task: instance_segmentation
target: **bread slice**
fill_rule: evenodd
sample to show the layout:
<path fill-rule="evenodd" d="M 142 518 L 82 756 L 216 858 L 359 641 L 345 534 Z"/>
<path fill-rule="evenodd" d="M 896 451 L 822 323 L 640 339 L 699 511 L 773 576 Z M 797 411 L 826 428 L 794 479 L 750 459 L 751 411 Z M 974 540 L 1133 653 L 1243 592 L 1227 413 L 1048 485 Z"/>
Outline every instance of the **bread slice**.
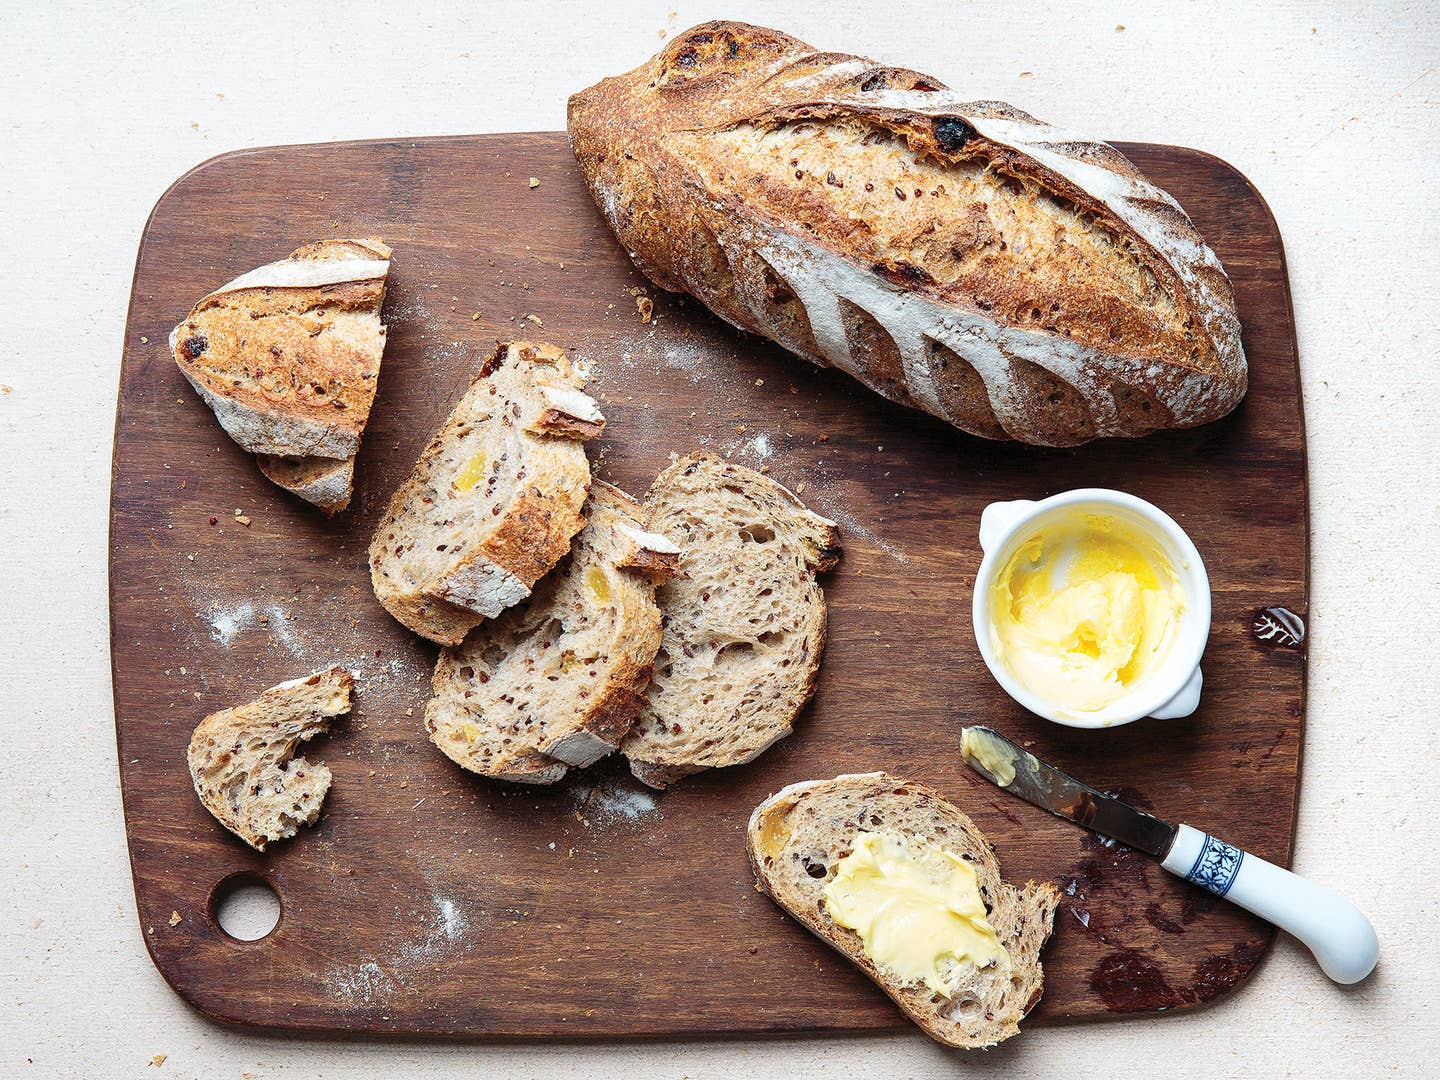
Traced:
<path fill-rule="evenodd" d="M 299 744 L 327 730 L 331 718 L 350 711 L 353 677 L 346 669 L 336 666 L 271 687 L 252 702 L 205 716 L 195 730 L 187 752 L 190 773 L 201 802 L 219 822 L 257 850 L 264 851 L 268 842 L 292 837 L 300 826 L 315 823 L 332 779 L 327 766 L 294 757 Z"/>
<path fill-rule="evenodd" d="M 348 507 L 353 491 L 354 457 L 339 460 L 314 457 L 290 457 L 258 454 L 257 462 L 262 472 L 273 482 L 323 510 L 329 517 Z"/>
<path fill-rule="evenodd" d="M 557 346 L 533 342 L 501 344 L 429 444 L 408 479 L 396 490 L 371 542 L 370 555 L 373 588 L 382 605 L 405 626 L 445 646 L 459 644 L 471 628 L 529 597 L 532 588 L 569 550 L 571 538 L 585 523 L 580 511 L 590 485 L 590 468 L 582 441 L 600 435 L 605 421 L 594 401 L 583 392 L 584 377 Z"/>
<path fill-rule="evenodd" d="M 261 470 L 276 483 L 333 514 L 349 503 L 354 459 L 374 399 L 386 333 L 380 318 L 391 249 L 377 239 L 322 240 L 298 249 L 286 259 L 249 272 L 202 298 L 170 336 L 170 348 L 181 371 L 218 417 L 222 426 L 240 446 L 260 456 Z"/>
<path fill-rule="evenodd" d="M 1044 984 L 1039 952 L 1050 934 L 1061 891 L 1052 883 L 1028 883 L 1021 889 L 1002 881 L 994 849 L 966 815 L 928 788 L 878 772 L 793 784 L 761 803 L 751 815 L 745 841 L 758 886 L 804 926 L 849 959 L 888 994 L 928 1035 L 952 1047 L 979 1048 L 993 1045 L 1018 1033 L 1018 1023 L 1039 1001 Z M 860 831 L 876 832 L 939 848 L 969 862 L 975 871 L 989 921 L 1009 955 L 1009 964 L 977 968 L 969 964 L 952 972 L 959 980 L 948 998 L 918 981 L 905 983 L 866 957 L 859 934 L 833 921 L 825 911 L 824 891 Z"/>
<path fill-rule="evenodd" d="M 616 487 L 595 480 L 587 507 L 588 525 L 577 537 L 569 559 L 540 583 L 530 601 L 471 633 L 462 645 L 441 651 L 424 720 L 433 742 L 461 767 L 496 779 L 535 784 L 554 783 L 571 767 L 585 767 L 614 750 L 639 711 L 661 637 L 661 616 L 654 598 L 656 583 L 675 571 L 679 550 L 668 541 L 639 527 L 640 505 Z"/>
<path fill-rule="evenodd" d="M 656 594 L 664 616 L 664 634 L 653 680 L 638 721 L 622 746 L 636 778 L 658 789 L 696 771 L 748 762 L 791 731 L 794 719 L 812 695 L 825 639 L 826 608 L 816 574 L 833 568 L 840 555 L 838 526 L 806 509 L 795 495 L 774 481 L 747 468 L 708 455 L 679 459 L 658 477 L 644 501 L 647 524 L 681 548 L 679 573 Z"/>

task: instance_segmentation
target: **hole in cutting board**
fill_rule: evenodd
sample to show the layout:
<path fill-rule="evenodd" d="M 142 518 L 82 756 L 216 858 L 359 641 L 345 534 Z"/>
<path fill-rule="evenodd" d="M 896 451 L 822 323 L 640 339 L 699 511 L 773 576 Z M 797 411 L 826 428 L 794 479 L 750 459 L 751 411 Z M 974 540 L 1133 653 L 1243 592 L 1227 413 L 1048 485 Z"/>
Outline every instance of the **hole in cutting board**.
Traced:
<path fill-rule="evenodd" d="M 222 880 L 212 893 L 209 907 L 212 920 L 226 936 L 241 942 L 257 941 L 269 935 L 279 923 L 282 907 L 278 892 L 266 879 L 253 872 L 242 872 Z"/>

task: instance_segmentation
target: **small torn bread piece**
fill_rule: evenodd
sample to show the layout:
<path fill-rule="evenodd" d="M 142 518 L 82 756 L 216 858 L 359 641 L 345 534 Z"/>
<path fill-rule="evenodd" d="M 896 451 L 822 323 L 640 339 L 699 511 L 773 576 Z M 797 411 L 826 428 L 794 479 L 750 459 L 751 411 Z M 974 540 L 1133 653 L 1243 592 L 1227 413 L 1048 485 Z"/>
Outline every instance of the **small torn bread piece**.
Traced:
<path fill-rule="evenodd" d="M 660 612 L 655 600 L 655 586 L 672 572 L 680 552 L 668 540 L 639 527 L 640 505 L 619 489 L 597 479 L 586 506 L 589 522 L 576 538 L 572 552 L 524 604 L 475 629 L 460 646 L 441 650 L 424 721 L 435 745 L 463 768 L 495 779 L 532 784 L 554 783 L 572 767 L 586 767 L 615 749 L 640 710 L 661 637 Z"/>
<path fill-rule="evenodd" d="M 584 377 L 558 347 L 534 342 L 501 343 L 425 450 L 407 480 L 396 490 L 369 547 L 372 583 L 382 606 L 411 630 L 444 645 L 457 645 L 471 628 L 528 598 L 534 585 L 568 552 L 572 536 L 585 524 L 581 511 L 590 485 L 590 467 L 582 441 L 600 434 L 605 421 L 594 401 L 583 392 Z"/>
<path fill-rule="evenodd" d="M 260 471 L 273 482 L 318 507 L 330 517 L 343 510 L 349 505 L 353 491 L 354 457 L 339 460 L 314 457 L 290 457 L 260 454 L 256 456 Z"/>
<path fill-rule="evenodd" d="M 791 731 L 794 719 L 812 696 L 825 640 L 826 607 L 816 575 L 833 567 L 840 557 L 838 526 L 810 511 L 786 488 L 753 470 L 706 455 L 678 459 L 658 477 L 645 499 L 646 524 L 681 548 L 675 577 L 656 593 L 664 618 L 664 636 L 644 709 L 622 747 L 636 778 L 660 789 L 691 773 L 748 762 Z"/>
<path fill-rule="evenodd" d="M 1018 1033 L 1020 1020 L 1039 1002 L 1044 984 L 1039 952 L 1050 935 L 1061 891 L 1049 882 L 1018 887 L 1003 882 L 994 849 L 967 815 L 927 787 L 877 772 L 793 784 L 761 803 L 750 816 L 745 842 L 758 887 L 814 934 L 852 962 L 898 1004 L 902 1011 L 936 1041 L 959 1048 L 989 1047 Z M 827 911 L 827 890 L 862 833 L 889 838 L 916 855 L 915 872 L 925 874 L 926 863 L 947 857 L 964 861 L 973 872 L 988 922 L 1005 953 L 1005 963 L 956 965 L 947 970 L 950 986 L 938 990 L 919 979 L 905 979 L 871 957 L 860 934 L 836 921 Z M 906 933 L 904 926 L 882 926 L 878 932 Z"/>
<path fill-rule="evenodd" d="M 386 333 L 380 317 L 392 251 L 374 238 L 325 240 L 299 248 L 286 259 L 248 272 L 202 298 L 169 337 L 172 354 L 185 377 L 208 404 L 227 433 L 243 448 L 260 456 L 260 469 L 274 482 L 332 514 L 348 505 L 353 479 L 353 462 L 375 395 Z"/>
<path fill-rule="evenodd" d="M 342 667 L 336 666 L 271 687 L 254 701 L 206 716 L 195 729 L 188 750 L 188 766 L 201 803 L 225 827 L 260 852 L 268 843 L 292 837 L 300 826 L 315 823 L 332 779 L 327 766 L 294 756 L 299 744 L 328 730 L 330 719 L 350 711 L 354 677 Z"/>

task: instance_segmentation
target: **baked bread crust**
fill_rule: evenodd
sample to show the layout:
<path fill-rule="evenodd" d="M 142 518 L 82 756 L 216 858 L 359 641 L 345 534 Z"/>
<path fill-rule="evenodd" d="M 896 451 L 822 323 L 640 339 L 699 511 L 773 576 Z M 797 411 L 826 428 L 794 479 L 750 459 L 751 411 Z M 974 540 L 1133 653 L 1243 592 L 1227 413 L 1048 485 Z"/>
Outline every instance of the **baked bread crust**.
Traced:
<path fill-rule="evenodd" d="M 1146 180 L 1116 149 L 1100 141 L 1057 130 L 1002 102 L 967 102 L 929 77 L 853 56 L 822 52 L 779 32 L 736 22 L 711 22 L 681 35 L 641 67 L 592 86 L 570 98 L 569 129 L 575 156 L 595 200 L 640 268 L 661 288 L 692 293 L 733 325 L 771 338 L 816 364 L 835 365 L 892 400 L 930 412 L 976 435 L 1055 446 L 1201 424 L 1225 415 L 1244 397 L 1247 376 L 1232 288 L 1219 261 L 1173 198 Z"/>
<path fill-rule="evenodd" d="M 577 535 L 571 556 L 538 585 L 531 600 L 472 632 L 460 646 L 441 650 L 423 722 L 435 745 L 461 767 L 495 779 L 532 784 L 554 783 L 572 767 L 585 767 L 614 750 L 631 727 L 642 703 L 661 638 L 661 615 L 655 600 L 655 586 L 674 572 L 679 551 L 665 539 L 640 529 L 641 506 L 620 489 L 597 479 L 587 504 L 588 525 Z"/>
<path fill-rule="evenodd" d="M 1039 954 L 1052 929 L 1054 912 L 1062 894 L 1054 884 L 1031 882 L 1020 888 L 1003 882 L 994 850 L 970 818 L 928 787 L 876 772 L 793 784 L 767 799 L 753 811 L 747 827 L 746 846 L 758 887 L 805 927 L 852 962 L 898 1004 L 904 1013 L 936 1041 L 962 1048 L 985 1048 L 1019 1033 L 1019 1021 L 1038 1003 L 1044 986 Z M 851 851 L 855 835 L 861 830 L 893 834 L 946 850 L 967 860 L 975 870 L 989 920 L 1010 956 L 1008 968 L 971 970 L 948 1000 L 921 983 L 905 983 L 870 960 L 857 933 L 834 922 L 824 910 L 824 888 L 834 876 L 836 863 Z"/>
<path fill-rule="evenodd" d="M 413 631 L 446 646 L 459 644 L 471 628 L 527 598 L 535 584 L 569 551 L 571 539 L 585 523 L 580 510 L 590 488 L 590 468 L 582 440 L 600 434 L 605 422 L 593 400 L 581 391 L 585 380 L 559 347 L 541 342 L 501 343 L 422 454 L 411 474 L 395 491 L 369 547 L 372 585 L 384 608 Z"/>

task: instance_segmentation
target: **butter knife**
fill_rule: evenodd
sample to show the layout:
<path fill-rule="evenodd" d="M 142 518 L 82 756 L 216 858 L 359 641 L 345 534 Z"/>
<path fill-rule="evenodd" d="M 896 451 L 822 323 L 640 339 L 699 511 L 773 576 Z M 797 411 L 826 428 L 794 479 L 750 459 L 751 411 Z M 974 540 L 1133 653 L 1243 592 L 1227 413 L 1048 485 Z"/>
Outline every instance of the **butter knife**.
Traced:
<path fill-rule="evenodd" d="M 961 747 L 967 765 L 986 780 L 1048 812 L 1160 859 L 1164 869 L 1240 906 L 1296 937 L 1310 949 L 1325 974 L 1340 984 L 1358 983 L 1370 974 L 1378 961 L 1378 941 L 1371 923 L 1359 909 L 1338 894 L 1188 825 L 1171 824 L 1091 787 L 1039 759 L 986 726 L 964 728 Z"/>

